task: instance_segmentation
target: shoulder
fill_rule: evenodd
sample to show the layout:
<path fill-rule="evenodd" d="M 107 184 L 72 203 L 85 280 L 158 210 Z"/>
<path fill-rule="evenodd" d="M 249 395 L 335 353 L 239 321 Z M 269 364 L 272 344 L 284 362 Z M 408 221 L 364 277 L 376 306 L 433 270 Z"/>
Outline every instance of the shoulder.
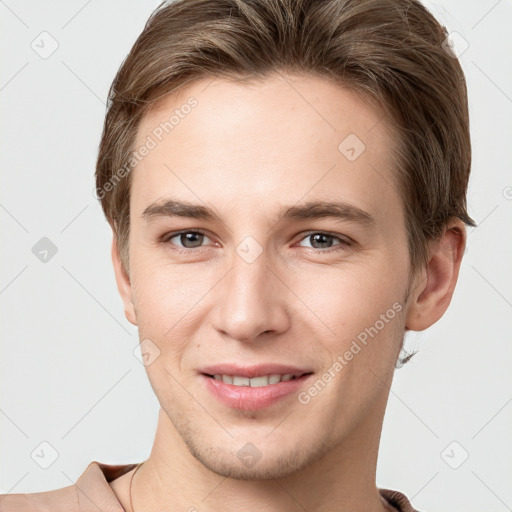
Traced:
<path fill-rule="evenodd" d="M 76 487 L 74 485 L 50 491 L 22 494 L 0 494 L 0 512 L 77 512 L 79 511 Z"/>
<path fill-rule="evenodd" d="M 0 512 L 125 512 L 112 489 L 109 483 L 135 468 L 142 463 L 137 463 L 121 465 L 108 464 L 96 461 L 92 461 L 74 484 L 63 488 L 42 492 L 22 494 L 0 494 Z"/>
<path fill-rule="evenodd" d="M 414 509 L 412 505 L 407 497 L 402 493 L 400 491 L 382 488 L 378 488 L 380 494 L 386 499 L 388 503 L 392 506 L 399 512 L 421 512 Z"/>

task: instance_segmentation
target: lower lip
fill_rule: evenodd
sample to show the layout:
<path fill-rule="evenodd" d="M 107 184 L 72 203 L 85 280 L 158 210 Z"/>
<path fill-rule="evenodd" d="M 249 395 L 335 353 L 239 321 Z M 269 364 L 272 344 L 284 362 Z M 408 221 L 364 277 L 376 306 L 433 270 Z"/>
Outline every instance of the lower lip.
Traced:
<path fill-rule="evenodd" d="M 287 381 L 260 387 L 241 386 L 237 386 L 225 383 L 221 380 L 217 380 L 204 374 L 201 374 L 207 388 L 219 401 L 232 408 L 248 411 L 257 411 L 268 407 L 292 393 L 297 392 L 313 374 L 309 374 Z"/>

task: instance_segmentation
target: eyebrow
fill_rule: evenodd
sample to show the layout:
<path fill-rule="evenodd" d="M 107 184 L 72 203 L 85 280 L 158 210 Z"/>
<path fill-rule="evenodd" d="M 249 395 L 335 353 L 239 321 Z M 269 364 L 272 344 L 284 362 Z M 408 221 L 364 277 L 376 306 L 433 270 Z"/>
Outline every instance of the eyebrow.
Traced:
<path fill-rule="evenodd" d="M 328 218 L 334 218 L 357 223 L 366 226 L 374 226 L 376 223 L 375 219 L 367 212 L 353 205 L 343 202 L 334 202 L 312 201 L 299 205 L 288 206 L 281 208 L 278 216 L 278 220 L 304 220 Z M 211 221 L 222 221 L 218 216 L 211 208 L 204 206 L 170 199 L 151 204 L 143 211 L 142 216 L 145 220 L 149 220 L 155 217 L 183 217 Z"/>

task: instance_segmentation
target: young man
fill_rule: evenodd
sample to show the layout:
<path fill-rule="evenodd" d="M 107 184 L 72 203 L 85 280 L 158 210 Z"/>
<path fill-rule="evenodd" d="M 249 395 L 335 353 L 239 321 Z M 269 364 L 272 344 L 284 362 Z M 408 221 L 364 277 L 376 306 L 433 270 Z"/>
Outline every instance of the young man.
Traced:
<path fill-rule="evenodd" d="M 89 510 L 143 512 L 158 510 L 211 511 L 251 510 L 337 512 L 414 510 L 404 493 L 376 487 L 375 476 L 381 428 L 394 371 L 406 330 L 423 331 L 441 318 L 451 301 L 465 245 L 465 224 L 474 225 L 466 210 L 466 193 L 471 161 L 465 80 L 459 64 L 446 46 L 446 32 L 422 5 L 412 0 L 179 0 L 157 8 L 113 81 L 97 165 L 97 195 L 113 230 L 112 256 L 118 287 L 128 320 L 138 326 L 146 371 L 161 406 L 152 452 L 144 463 L 118 466 L 92 461 L 74 486 L 42 493 L 3 495 L 0 510 Z"/>

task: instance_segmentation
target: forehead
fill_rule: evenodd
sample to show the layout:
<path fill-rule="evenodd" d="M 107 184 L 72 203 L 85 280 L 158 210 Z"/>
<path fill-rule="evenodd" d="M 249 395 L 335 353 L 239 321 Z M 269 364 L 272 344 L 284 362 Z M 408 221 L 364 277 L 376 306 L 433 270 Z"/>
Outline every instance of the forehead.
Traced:
<path fill-rule="evenodd" d="M 309 76 L 276 74 L 264 80 L 241 84 L 218 78 L 201 79 L 162 99 L 142 120 L 139 126 L 135 148 L 151 145 L 151 149 L 136 165 L 132 182 L 132 205 L 139 213 L 150 203 L 168 194 L 192 201 L 200 201 L 231 213 L 248 214 L 255 209 L 280 209 L 282 205 L 296 203 L 302 199 L 346 200 L 378 217 L 391 213 L 400 214 L 401 202 L 395 181 L 393 151 L 394 135 L 382 109 L 370 104 L 358 95 L 324 78 Z"/>

